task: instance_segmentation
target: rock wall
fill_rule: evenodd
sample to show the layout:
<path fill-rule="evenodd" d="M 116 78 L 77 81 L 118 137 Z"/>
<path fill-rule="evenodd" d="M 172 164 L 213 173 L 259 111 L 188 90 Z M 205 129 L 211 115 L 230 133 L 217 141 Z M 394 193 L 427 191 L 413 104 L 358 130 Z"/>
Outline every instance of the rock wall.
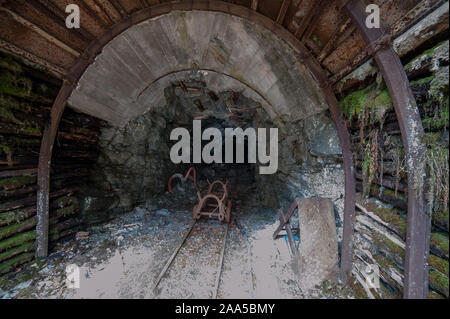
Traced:
<path fill-rule="evenodd" d="M 339 240 L 342 239 L 343 205 L 344 191 L 344 175 L 340 145 L 335 127 L 330 115 L 326 111 L 304 120 L 288 123 L 284 128 L 280 129 L 279 146 L 279 172 L 275 175 L 256 175 L 258 189 L 261 195 L 261 204 L 270 207 L 280 207 L 286 212 L 295 198 L 313 197 L 315 196 L 332 199 L 334 206 Z"/>
<path fill-rule="evenodd" d="M 223 131 L 226 127 L 242 127 L 267 128 L 276 127 L 260 104 L 249 98 L 239 91 L 211 91 L 203 78 L 202 72 L 192 72 L 164 89 L 165 104 L 158 106 L 154 110 L 132 120 L 123 128 L 109 126 L 103 129 L 100 139 L 100 156 L 91 180 L 92 184 L 86 190 L 86 197 L 82 205 L 84 215 L 92 222 L 100 221 L 129 210 L 167 191 L 167 182 L 170 176 L 176 173 L 184 174 L 190 166 L 196 166 L 198 174 L 198 180 L 215 179 L 229 180 L 230 190 L 235 196 L 236 202 L 244 201 L 247 193 L 256 191 L 260 199 L 259 206 L 267 206 L 276 209 L 280 207 L 287 208 L 295 197 L 322 196 L 332 198 L 336 207 L 337 225 L 341 225 L 343 209 L 344 176 L 342 167 L 340 146 L 334 125 L 326 111 L 305 120 L 291 122 L 285 121 L 279 129 L 279 161 L 278 172 L 273 175 L 259 175 L 258 165 L 243 166 L 226 164 L 214 165 L 174 165 L 169 158 L 170 147 L 176 142 L 170 141 L 169 134 L 174 127 L 184 127 L 191 131 L 193 118 L 202 119 L 202 129 L 213 126 Z"/>

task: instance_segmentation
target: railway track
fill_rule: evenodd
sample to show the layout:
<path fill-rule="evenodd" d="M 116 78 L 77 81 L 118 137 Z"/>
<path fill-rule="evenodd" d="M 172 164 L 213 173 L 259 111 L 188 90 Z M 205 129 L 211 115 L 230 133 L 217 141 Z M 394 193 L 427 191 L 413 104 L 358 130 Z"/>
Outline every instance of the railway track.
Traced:
<path fill-rule="evenodd" d="M 194 220 L 191 225 L 189 229 L 186 233 L 165 264 L 157 278 L 152 288 L 152 291 L 155 292 L 158 286 L 167 273 L 183 246 L 190 237 L 197 223 L 197 220 Z M 220 282 L 220 278 L 222 273 L 223 263 L 226 246 L 228 235 L 228 231 L 231 225 L 227 223 L 225 225 L 225 230 L 224 235 L 222 241 L 223 241 L 220 256 L 218 267 L 216 274 L 215 282 L 212 299 L 216 299 L 218 293 Z"/>

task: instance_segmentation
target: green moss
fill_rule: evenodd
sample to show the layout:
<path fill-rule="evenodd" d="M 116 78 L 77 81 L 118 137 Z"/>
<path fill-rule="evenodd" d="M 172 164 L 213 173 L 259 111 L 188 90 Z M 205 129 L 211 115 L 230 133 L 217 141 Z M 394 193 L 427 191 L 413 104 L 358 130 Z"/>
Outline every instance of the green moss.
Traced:
<path fill-rule="evenodd" d="M 0 188 L 7 190 L 15 189 L 23 186 L 35 183 L 36 183 L 37 176 L 17 176 L 15 177 L 5 178 L 1 180 L 0 181 Z"/>
<path fill-rule="evenodd" d="M 0 94 L 4 94 L 19 97 L 29 97 L 31 94 L 32 86 L 32 82 L 30 79 L 23 77 L 18 77 L 9 72 L 5 72 L 2 74 L 0 74 Z"/>
<path fill-rule="evenodd" d="M 353 293 L 357 300 L 358 299 L 367 299 L 368 297 L 366 292 L 362 286 L 359 282 L 356 282 L 352 279 L 350 283 L 350 285 L 353 291 Z"/>
<path fill-rule="evenodd" d="M 435 249 L 441 252 L 448 257 L 449 255 L 449 238 L 446 236 L 442 234 L 433 232 L 435 233 L 431 233 L 431 235 L 430 246 Z"/>
<path fill-rule="evenodd" d="M 72 204 L 77 204 L 78 206 L 78 200 L 76 197 L 72 196 L 62 196 L 64 197 L 60 197 L 53 200 L 53 204 L 60 208 L 65 207 Z"/>
<path fill-rule="evenodd" d="M 407 196 L 403 193 L 398 192 L 396 196 L 395 191 L 387 188 L 382 191 L 386 194 L 384 195 L 395 197 L 402 200 L 407 201 Z"/>
<path fill-rule="evenodd" d="M 381 207 L 376 208 L 376 214 L 385 222 L 393 225 L 394 227 L 402 233 L 398 234 L 402 236 L 402 237 L 406 235 L 407 227 L 407 222 L 406 218 L 401 215 L 400 214 L 398 210 L 394 209 L 389 209 Z"/>
<path fill-rule="evenodd" d="M 20 63 L 18 63 L 16 59 L 11 56 L 7 56 L 5 57 L 1 57 L 0 60 L 0 68 L 3 69 L 4 69 L 17 74 L 22 73 L 22 68 Z"/>
<path fill-rule="evenodd" d="M 377 262 L 381 268 L 387 269 L 392 268 L 398 269 L 398 267 L 395 263 L 395 262 L 384 256 L 380 254 L 376 255 L 373 256 L 373 257 Z"/>
<path fill-rule="evenodd" d="M 43 93 L 47 92 L 48 88 L 43 82 L 39 87 L 40 91 L 44 92 Z"/>
<path fill-rule="evenodd" d="M 429 129 L 430 130 L 440 130 L 445 127 L 448 127 L 449 119 L 449 113 L 448 96 L 443 99 L 442 107 L 439 107 L 436 117 L 425 117 L 422 121 L 424 127 Z"/>
<path fill-rule="evenodd" d="M 448 278 L 438 271 L 431 269 L 429 275 L 429 284 L 432 289 L 442 294 L 448 298 L 449 296 L 449 282 Z"/>
<path fill-rule="evenodd" d="M 9 155 L 11 154 L 11 147 L 7 145 L 3 144 L 0 144 L 0 151 L 1 151 L 8 156 Z"/>
<path fill-rule="evenodd" d="M 437 226 L 438 227 L 443 228 L 448 230 L 449 224 L 449 210 L 447 209 L 442 209 L 444 210 L 440 210 L 434 214 L 433 215 L 433 224 Z"/>
<path fill-rule="evenodd" d="M 430 266 L 448 276 L 449 272 L 449 261 L 439 257 L 432 254 L 431 253 L 428 259 L 428 263 Z"/>
<path fill-rule="evenodd" d="M 27 230 L 34 227 L 35 226 L 37 221 L 36 217 L 33 217 L 23 222 L 4 227 L 0 229 L 0 239 L 6 238 L 16 234 L 22 231 Z"/>
<path fill-rule="evenodd" d="M 57 209 L 54 215 L 58 217 L 65 217 L 70 216 L 77 212 L 78 212 L 78 203 L 69 206 Z"/>
<path fill-rule="evenodd" d="M 449 83 L 449 66 L 445 66 L 445 67 L 440 68 L 438 72 L 437 71 L 434 78 L 431 82 L 430 85 L 429 94 L 434 100 L 439 102 L 443 102 L 444 98 L 444 97 L 448 97 Z"/>
<path fill-rule="evenodd" d="M 375 98 L 373 102 L 373 108 L 377 120 L 381 121 L 384 116 L 388 110 L 393 109 L 393 103 L 390 94 L 387 89 L 385 89 L 380 92 Z"/>
<path fill-rule="evenodd" d="M 354 92 L 346 96 L 343 100 L 339 101 L 339 105 L 343 113 L 351 120 L 355 116 L 359 116 L 362 111 L 369 109 L 374 121 L 375 120 L 381 121 L 387 111 L 393 108 L 393 103 L 390 95 L 387 89 L 380 90 L 376 85 L 372 85 L 362 90 Z"/>
<path fill-rule="evenodd" d="M 6 252 L 0 253 L 0 262 L 4 261 L 21 253 L 26 252 L 34 251 L 35 247 L 35 243 L 33 242 L 26 242 L 20 246 L 4 251 Z"/>
<path fill-rule="evenodd" d="M 354 92 L 346 96 L 343 100 L 339 101 L 340 108 L 346 117 L 351 120 L 354 116 L 359 115 L 362 109 L 365 104 L 364 102 L 368 99 L 368 95 L 370 91 L 368 88 L 362 90 Z"/>
<path fill-rule="evenodd" d="M 2 241 L 0 241 L 0 251 L 1 251 L 14 247 L 18 246 L 28 241 L 34 241 L 36 237 L 36 235 L 35 231 L 28 231 L 30 232 L 25 232 L 6 239 Z"/>
<path fill-rule="evenodd" d="M 24 253 L 15 257 L 10 259 L 3 263 L 0 263 L 0 274 L 3 274 L 11 271 L 17 268 L 18 266 L 23 264 L 33 259 L 34 255 L 34 253 L 30 252 L 28 253 Z"/>
<path fill-rule="evenodd" d="M 3 108 L 3 107 L 5 108 L 19 110 L 19 109 L 23 110 L 20 103 L 16 101 L 16 99 L 6 96 L 0 95 L 0 107 Z"/>
<path fill-rule="evenodd" d="M 21 124 L 22 123 L 18 120 L 17 120 L 12 111 L 5 106 L 1 105 L 0 106 L 0 118 L 4 118 L 3 119 L 17 124 Z"/>
<path fill-rule="evenodd" d="M 38 136 L 42 134 L 41 131 L 42 130 L 38 127 L 28 126 L 30 127 L 22 127 L 21 129 L 21 133 L 25 135 L 27 135 Z"/>
<path fill-rule="evenodd" d="M 24 209 L 18 209 L 6 212 L 0 213 L 0 226 L 8 225 L 13 223 L 17 223 L 32 216 L 35 212 L 35 210 L 33 209 L 26 208 Z"/>
<path fill-rule="evenodd" d="M 446 299 L 443 296 L 431 290 L 430 290 L 428 294 L 428 299 Z"/>
<path fill-rule="evenodd" d="M 410 82 L 411 87 L 412 86 L 420 84 L 424 84 L 429 83 L 433 80 L 435 76 L 433 75 L 431 76 L 430 76 L 416 80 Z"/>
<path fill-rule="evenodd" d="M 403 248 L 396 244 L 388 238 L 376 232 L 375 231 L 372 235 L 373 240 L 375 244 L 377 244 L 379 251 L 385 251 L 386 254 L 390 256 L 393 260 L 399 264 L 403 264 L 405 256 L 405 251 Z M 393 263 L 389 265 L 397 267 L 397 265 Z M 388 258 L 386 257 L 382 256 L 384 257 L 382 258 Z"/>

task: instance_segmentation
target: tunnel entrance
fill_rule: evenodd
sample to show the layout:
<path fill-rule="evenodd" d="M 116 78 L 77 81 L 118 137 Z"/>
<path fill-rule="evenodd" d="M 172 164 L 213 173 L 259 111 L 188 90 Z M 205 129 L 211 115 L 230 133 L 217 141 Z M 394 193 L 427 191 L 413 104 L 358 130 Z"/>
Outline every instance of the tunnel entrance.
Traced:
<path fill-rule="evenodd" d="M 142 296 L 178 297 L 195 296 L 209 299 L 213 292 L 198 285 L 206 277 L 207 287 L 213 286 L 211 279 L 220 277 L 221 296 L 263 297 L 274 296 L 273 287 L 279 285 L 280 280 L 286 280 L 292 284 L 284 284 L 279 296 L 287 297 L 301 293 L 297 284 L 296 261 L 285 239 L 272 240 L 272 234 L 279 224 L 278 208 L 287 212 L 294 198 L 315 197 L 329 197 L 337 226 L 338 238 L 342 235 L 344 176 L 336 131 L 327 110 L 301 121 L 286 121 L 281 125 L 274 124 L 261 104 L 239 90 L 212 90 L 202 71 L 190 71 L 162 88 L 164 95 L 162 103 L 123 126 L 108 125 L 102 129 L 100 140 L 100 156 L 91 174 L 90 182 L 81 193 L 82 214 L 92 229 L 120 228 L 121 245 L 135 248 L 123 261 L 134 265 L 125 267 L 139 268 L 143 262 L 136 254 L 149 254 L 146 258 L 151 270 L 144 280 L 160 286 Z M 259 162 L 249 163 L 248 139 L 244 139 L 244 163 L 225 163 L 225 136 L 222 136 L 222 163 L 175 163 L 170 159 L 171 148 L 179 141 L 171 139 L 171 131 L 176 128 L 185 128 L 192 137 L 194 120 L 200 120 L 202 132 L 213 127 L 223 134 L 226 128 L 279 128 L 278 169 L 275 174 L 260 174 Z M 217 220 L 217 216 L 203 216 L 197 221 L 195 217 L 195 209 L 213 181 L 226 182 L 228 194 L 225 210 L 230 200 L 231 220 Z M 291 223 L 297 246 L 301 240 L 299 214 L 294 214 Z M 218 263 L 223 266 L 223 274 L 217 275 Z M 255 283 L 255 276 L 268 279 Z M 175 252 L 173 260 L 167 259 L 171 252 Z M 211 141 L 203 140 L 201 149 Z M 233 144 L 233 154 L 235 158 L 237 145 Z M 223 249 L 224 242 L 228 244 L 227 253 Z M 188 171 L 190 176 L 181 184 Z M 190 151 L 192 157 L 194 152 L 192 144 Z M 133 276 L 144 276 L 141 272 Z"/>
<path fill-rule="evenodd" d="M 131 121 L 124 127 L 109 125 L 103 129 L 100 141 L 100 156 L 92 173 L 90 183 L 82 193 L 82 212 L 88 222 L 93 224 L 130 211 L 141 205 L 149 205 L 162 196 L 166 196 L 169 205 L 190 210 L 199 201 L 194 183 L 202 195 L 206 194 L 209 182 L 220 181 L 227 184 L 228 197 L 232 202 L 232 212 L 239 212 L 255 207 L 288 208 L 294 198 L 317 196 L 328 197 L 334 199 L 336 210 L 336 220 L 339 228 L 342 219 L 343 197 L 343 174 L 341 164 L 340 149 L 333 124 L 326 111 L 303 121 L 289 122 L 277 127 L 261 105 L 238 90 L 213 91 L 208 86 L 201 71 L 192 71 L 188 76 L 172 82 L 164 88 L 164 100 L 159 106 Z M 233 163 L 226 163 L 225 129 L 270 128 L 275 127 L 280 131 L 278 145 L 278 171 L 274 174 L 261 174 L 259 169 L 260 163 L 249 161 L 248 136 L 244 140 L 244 163 L 237 163 L 237 144 L 233 142 Z M 193 136 L 193 120 L 200 120 L 202 132 L 213 127 L 222 133 L 222 163 L 174 163 L 170 156 L 171 148 L 179 141 L 170 138 L 171 132 L 177 128 L 184 128 Z M 195 169 L 196 177 L 191 173 L 182 190 L 177 184 L 180 179 L 174 179 L 170 195 L 168 181 L 174 175 L 185 176 L 191 168 Z M 203 140 L 201 149 L 211 141 Z M 194 155 L 194 150 L 191 143 L 191 162 Z"/>

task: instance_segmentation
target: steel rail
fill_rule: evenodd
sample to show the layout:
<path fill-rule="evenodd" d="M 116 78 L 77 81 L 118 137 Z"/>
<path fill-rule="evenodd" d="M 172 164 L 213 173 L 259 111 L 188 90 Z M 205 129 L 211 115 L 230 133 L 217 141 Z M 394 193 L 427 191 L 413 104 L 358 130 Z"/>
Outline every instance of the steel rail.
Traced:
<path fill-rule="evenodd" d="M 218 270 L 217 272 L 214 290 L 212 299 L 217 299 L 217 296 L 219 288 L 221 273 L 222 273 L 223 263 L 226 245 L 228 235 L 229 225 L 231 224 L 227 223 L 225 227 L 226 227 L 223 242 L 223 244 L 220 257 Z"/>
<path fill-rule="evenodd" d="M 196 224 L 197 220 L 194 220 L 189 229 L 184 236 L 182 240 L 167 261 L 165 265 L 155 281 L 152 291 L 155 291 L 161 280 L 164 276 L 168 270 L 172 263 L 175 258 L 183 245 L 184 244 L 191 233 L 193 229 Z"/>

